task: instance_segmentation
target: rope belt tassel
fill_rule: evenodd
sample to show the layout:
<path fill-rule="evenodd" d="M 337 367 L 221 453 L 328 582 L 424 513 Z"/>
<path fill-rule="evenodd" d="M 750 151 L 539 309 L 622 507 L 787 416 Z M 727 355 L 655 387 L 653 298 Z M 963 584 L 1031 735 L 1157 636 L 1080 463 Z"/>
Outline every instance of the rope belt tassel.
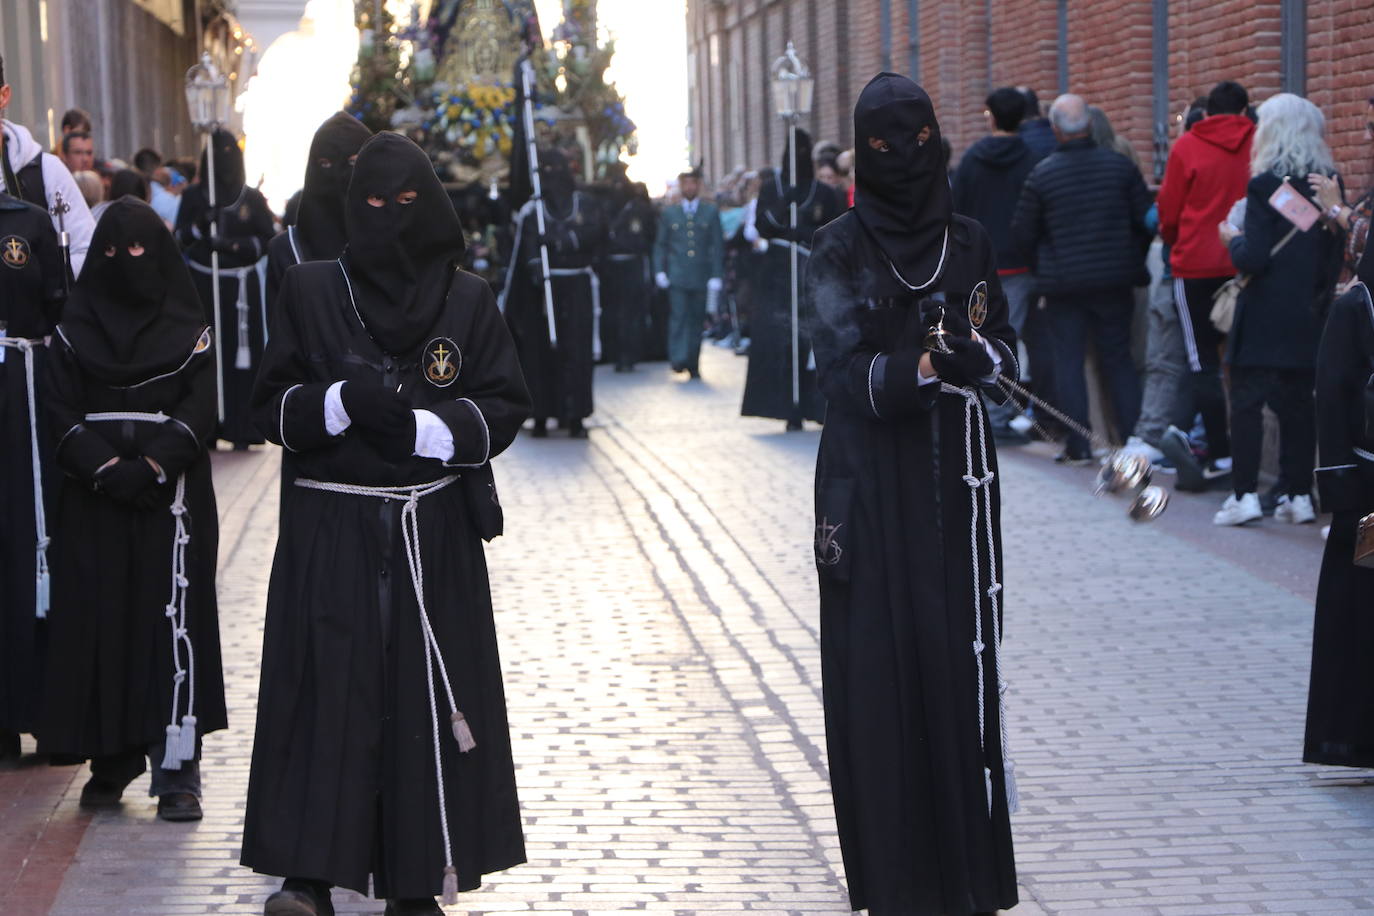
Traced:
<path fill-rule="evenodd" d="M 51 580 L 47 557 L 50 540 L 47 532 L 38 425 L 35 368 L 35 349 L 46 345 L 42 339 L 35 339 L 0 337 L 0 347 L 18 350 L 23 357 L 29 422 L 36 540 L 35 585 L 35 617 L 44 620 L 50 609 Z"/>
<path fill-rule="evenodd" d="M 965 482 L 970 491 L 970 550 L 972 562 L 972 596 L 975 610 L 973 650 L 976 662 L 980 748 L 984 751 L 984 779 L 988 808 L 991 815 L 993 798 L 991 769 L 986 764 L 986 692 L 982 611 L 984 594 L 989 602 L 992 625 L 992 664 L 997 693 L 997 710 L 1003 773 L 1009 813 L 1019 809 L 1019 793 L 1016 782 L 1014 763 L 1008 750 L 1005 699 L 1008 683 L 1002 674 L 1000 600 L 1003 587 L 997 580 L 997 554 L 993 529 L 991 485 L 996 478 L 990 464 L 987 446 L 987 431 L 978 395 L 967 389 L 942 383 L 942 392 L 960 396 L 964 401 Z M 991 582 L 985 590 L 981 585 L 981 567 L 985 550 Z M 984 529 L 984 538 L 980 540 L 978 533 L 980 520 Z M 975 433 L 979 461 L 975 462 Z"/>
<path fill-rule="evenodd" d="M 592 266 L 583 268 L 550 268 L 549 277 L 565 277 L 586 276 L 589 281 L 593 304 L 593 361 L 600 361 L 602 354 L 602 342 L 600 328 L 602 312 L 599 275 Z"/>
<path fill-rule="evenodd" d="M 169 621 L 173 667 L 173 684 L 170 719 L 165 729 L 165 749 L 161 767 L 167 770 L 180 770 L 183 764 L 196 759 L 197 721 L 195 714 L 195 679 L 194 648 L 189 635 L 186 607 L 190 584 L 186 557 L 191 538 L 187 521 L 188 511 L 185 501 L 186 481 L 183 473 L 176 480 L 173 499 L 169 511 L 174 521 L 170 574 L 170 596 L 163 613 Z M 85 415 L 88 422 L 137 422 L 161 424 L 173 419 L 163 413 L 129 412 L 102 412 Z M 184 683 L 186 692 L 185 713 L 178 719 Z M 185 665 L 182 659 L 183 648 L 185 653 Z"/>
<path fill-rule="evenodd" d="M 234 277 L 236 281 L 236 302 L 237 344 L 234 369 L 239 370 L 247 370 L 252 368 L 252 362 L 250 345 L 248 288 L 247 279 L 250 273 L 256 274 L 256 266 L 249 266 L 240 268 L 219 268 L 218 275 Z M 193 269 L 208 275 L 214 275 L 213 268 L 188 259 L 187 264 Z"/>
<path fill-rule="evenodd" d="M 457 903 L 458 883 L 454 863 L 442 768 L 441 729 L 434 675 L 436 668 L 450 709 L 449 724 L 460 753 L 468 753 L 477 746 L 464 714 L 458 709 L 445 663 L 427 611 L 418 514 L 419 500 L 447 487 L 459 479 L 456 474 L 430 483 L 397 487 L 374 487 L 301 479 L 295 480 L 295 485 L 302 488 L 353 496 L 403 500 L 401 515 L 401 532 L 412 584 L 415 594 L 424 646 L 427 689 L 431 717 L 438 804 L 445 859 L 442 898 L 444 906 Z"/>

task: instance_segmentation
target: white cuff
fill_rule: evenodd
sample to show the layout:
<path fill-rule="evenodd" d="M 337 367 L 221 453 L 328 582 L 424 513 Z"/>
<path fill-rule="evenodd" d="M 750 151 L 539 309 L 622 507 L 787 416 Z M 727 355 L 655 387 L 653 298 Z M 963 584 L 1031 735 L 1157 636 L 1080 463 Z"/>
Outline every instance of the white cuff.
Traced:
<path fill-rule="evenodd" d="M 667 274 L 663 272 L 656 273 L 655 281 L 657 286 L 661 289 L 668 289 L 670 286 L 670 280 Z"/>
<path fill-rule="evenodd" d="M 918 366 L 917 375 L 918 387 L 939 383 L 941 380 L 938 373 L 929 377 L 923 375 Z"/>
<path fill-rule="evenodd" d="M 351 420 L 342 402 L 341 390 L 345 382 L 339 381 L 334 383 L 327 389 L 324 401 L 324 416 L 326 432 L 331 436 L 337 436 L 343 433 L 351 424 Z"/>
<path fill-rule="evenodd" d="M 439 416 L 429 410 L 415 409 L 414 414 L 416 426 L 416 434 L 414 454 L 420 457 L 436 459 L 445 462 L 451 461 L 455 453 L 455 448 L 452 432 Z"/>
<path fill-rule="evenodd" d="M 991 373 L 982 379 L 983 383 L 991 384 L 995 383 L 997 377 L 1000 373 L 1002 366 L 1002 358 L 1000 349 L 993 344 L 989 339 L 983 338 L 982 341 L 985 351 L 989 356 L 993 363 L 993 369 Z"/>
<path fill-rule="evenodd" d="M 723 288 L 723 280 L 718 277 L 713 277 L 708 280 L 707 288 L 709 292 L 720 292 Z"/>

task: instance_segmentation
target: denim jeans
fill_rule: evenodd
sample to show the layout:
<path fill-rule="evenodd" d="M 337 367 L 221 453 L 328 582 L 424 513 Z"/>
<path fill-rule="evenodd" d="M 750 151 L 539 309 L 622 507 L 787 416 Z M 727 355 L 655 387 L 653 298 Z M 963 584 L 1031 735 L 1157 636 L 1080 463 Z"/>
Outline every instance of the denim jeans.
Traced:
<path fill-rule="evenodd" d="M 1167 275 L 1152 289 L 1148 312 L 1145 367 L 1140 415 L 1133 433 L 1146 443 L 1156 447 L 1170 424 L 1175 422 L 1175 412 L 1189 372 L 1179 312 L 1175 303 L 1174 280 Z"/>
<path fill-rule="evenodd" d="M 1023 335 L 1033 290 L 1033 276 L 1028 272 L 1000 277 L 1001 285 L 1008 302 L 1009 320 L 1019 339 Z M 1020 411 L 1009 402 L 1002 404 L 994 404 L 988 401 L 987 408 L 993 428 L 1005 428 L 1008 424 Z M 1004 372 L 1010 371 L 1010 367 L 1003 367 Z"/>
<path fill-rule="evenodd" d="M 1131 287 L 1099 292 L 1048 297 L 1045 315 L 1054 352 L 1054 371 L 1058 408 L 1083 426 L 1089 426 L 1089 405 L 1085 371 L 1086 346 L 1090 335 L 1096 346 L 1100 370 L 1115 416 L 1118 437 L 1122 442 L 1134 429 L 1139 415 L 1141 400 L 1139 382 L 1130 350 L 1134 297 Z M 1090 444 L 1078 434 L 1070 433 L 1070 447 L 1085 448 Z"/>

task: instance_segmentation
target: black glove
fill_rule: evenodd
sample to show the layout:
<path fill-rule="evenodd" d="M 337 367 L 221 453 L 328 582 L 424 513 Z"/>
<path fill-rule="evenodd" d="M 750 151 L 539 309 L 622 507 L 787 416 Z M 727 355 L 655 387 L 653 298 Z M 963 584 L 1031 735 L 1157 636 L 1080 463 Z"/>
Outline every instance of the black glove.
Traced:
<path fill-rule="evenodd" d="M 994 367 L 993 361 L 986 351 L 982 342 L 967 338 L 948 335 L 943 339 L 952 352 L 946 353 L 930 351 L 932 365 L 941 379 L 952 384 L 959 385 L 976 384 L 993 373 Z"/>
<path fill-rule="evenodd" d="M 400 455 L 402 447 L 406 456 L 413 452 L 416 429 L 412 408 L 398 393 L 387 387 L 349 381 L 341 388 L 341 399 L 353 427 L 389 460 L 400 460 L 389 456 Z"/>
<path fill-rule="evenodd" d="M 397 429 L 382 436 L 374 436 L 370 440 L 381 456 L 388 462 L 399 463 L 411 457 L 414 453 L 417 429 L 413 410 L 408 409 L 405 417 Z"/>
<path fill-rule="evenodd" d="M 141 458 L 134 459 L 123 459 L 97 473 L 95 480 L 100 489 L 116 501 L 124 505 L 136 505 L 142 496 L 153 491 L 157 484 L 157 475 L 148 462 Z"/>

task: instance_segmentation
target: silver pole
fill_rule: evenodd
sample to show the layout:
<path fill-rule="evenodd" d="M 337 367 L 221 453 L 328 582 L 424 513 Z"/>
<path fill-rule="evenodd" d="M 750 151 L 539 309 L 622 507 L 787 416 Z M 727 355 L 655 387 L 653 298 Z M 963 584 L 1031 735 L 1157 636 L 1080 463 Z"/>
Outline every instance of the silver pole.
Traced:
<path fill-rule="evenodd" d="M 219 257 L 218 252 L 214 247 L 214 243 L 218 236 L 218 216 L 216 212 L 214 169 L 214 151 L 212 147 L 213 127 L 205 134 L 205 148 L 207 164 L 207 196 L 210 213 L 210 224 L 213 312 L 215 353 L 217 380 L 217 411 L 218 421 L 222 425 L 226 418 L 224 389 L 225 383 L 223 363 L 221 335 Z"/>
<path fill-rule="evenodd" d="M 789 150 L 790 180 L 786 190 L 791 194 L 790 211 L 790 226 L 791 232 L 790 247 L 792 391 L 794 419 L 800 416 L 799 315 L 798 289 L 799 285 L 799 256 L 797 239 L 798 219 L 798 206 L 794 189 L 798 187 L 798 177 L 796 155 L 796 115 L 789 116 Z"/>
<path fill-rule="evenodd" d="M 533 69 L 527 56 L 521 63 L 522 81 L 525 95 L 524 106 L 524 119 L 526 135 L 528 161 L 538 230 L 540 237 L 540 256 L 549 339 L 552 348 L 558 348 L 553 292 L 547 246 L 543 240 L 546 229 L 544 206 L 542 199 L 542 184 L 539 172 L 537 145 L 535 134 L 532 98 L 534 78 Z"/>

